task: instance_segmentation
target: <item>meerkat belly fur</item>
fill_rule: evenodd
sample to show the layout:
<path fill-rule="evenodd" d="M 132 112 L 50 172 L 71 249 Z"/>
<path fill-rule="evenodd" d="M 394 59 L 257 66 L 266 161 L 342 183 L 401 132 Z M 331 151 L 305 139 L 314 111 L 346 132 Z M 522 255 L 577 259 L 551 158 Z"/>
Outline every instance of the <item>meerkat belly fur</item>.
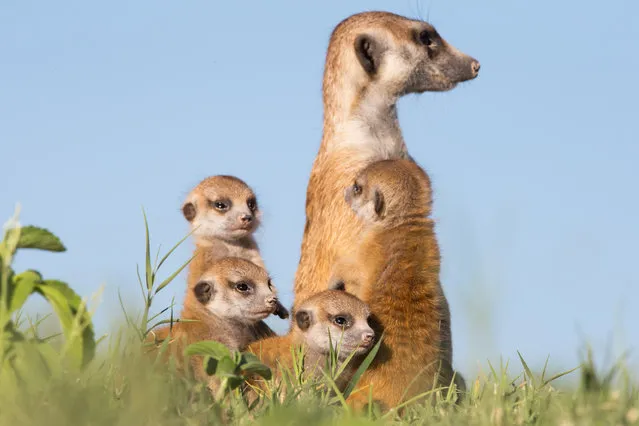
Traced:
<path fill-rule="evenodd" d="M 351 182 L 359 171 L 372 162 L 385 159 L 410 158 L 399 126 L 396 108 L 397 100 L 405 94 L 452 90 L 458 83 L 476 78 L 479 70 L 479 62 L 447 43 L 432 26 L 425 22 L 411 19 L 385 12 L 364 12 L 349 17 L 336 26 L 331 35 L 327 51 L 323 85 L 324 120 L 322 141 L 311 170 L 306 199 L 306 220 L 299 263 L 295 279 L 295 299 L 293 309 L 307 297 L 322 289 L 329 278 L 335 259 L 352 251 L 363 226 L 361 222 L 348 207 L 341 196 L 343 188 Z"/>
<path fill-rule="evenodd" d="M 266 270 L 245 259 L 228 257 L 211 263 L 196 281 L 189 283 L 186 293 L 181 318 L 193 321 L 175 323 L 171 329 L 167 326 L 151 331 L 146 340 L 157 348 L 166 337 L 171 339 L 168 345 L 168 350 L 165 354 L 165 361 L 172 354 L 180 370 L 190 367 L 184 361 L 184 350 L 189 344 L 205 340 L 213 340 L 225 344 L 229 349 L 242 351 L 259 337 L 255 329 L 257 324 L 276 310 L 279 304 L 276 291 Z M 196 378 L 202 380 L 207 378 L 203 369 L 201 357 L 191 357 L 190 366 Z M 215 386 L 212 380 L 210 387 Z"/>
<path fill-rule="evenodd" d="M 248 350 L 256 354 L 264 364 L 270 367 L 275 373 L 276 378 L 281 378 L 281 367 L 292 371 L 294 362 L 290 348 L 303 348 L 305 373 L 318 377 L 320 369 L 325 367 L 332 347 L 337 354 L 338 365 L 344 363 L 353 353 L 353 357 L 336 380 L 336 383 L 342 392 L 359 365 L 360 358 L 370 351 L 375 341 L 375 334 L 369 323 L 370 317 L 370 310 L 367 304 L 352 294 L 337 290 L 325 290 L 313 295 L 298 307 L 295 313 L 291 330 L 287 335 L 268 338 L 250 344 Z M 260 380 L 254 380 L 248 383 L 259 386 Z"/>
<path fill-rule="evenodd" d="M 374 326 L 377 333 L 384 332 L 384 340 L 376 357 L 359 382 L 362 387 L 372 386 L 373 399 L 386 409 L 439 386 L 448 386 L 453 379 L 450 319 L 449 307 L 439 280 L 440 256 L 434 230 L 434 222 L 430 217 L 432 201 L 429 177 L 417 164 L 410 160 L 384 160 L 372 164 L 359 173 L 352 184 L 343 192 L 345 200 L 365 225 L 361 244 L 352 256 L 345 258 L 344 264 L 337 263 L 329 287 L 351 291 L 368 303 L 375 319 Z M 351 400 L 355 405 L 368 400 L 368 390 L 352 394 Z M 455 375 L 457 387 L 465 387 L 461 376 Z M 359 274 L 352 265 L 365 272 Z"/>
<path fill-rule="evenodd" d="M 187 281 L 189 286 L 195 283 L 212 262 L 225 257 L 236 257 L 246 259 L 265 269 L 265 266 L 253 234 L 259 226 L 261 214 L 254 191 L 242 180 L 233 176 L 220 175 L 209 177 L 200 182 L 188 195 L 182 207 L 182 213 L 190 225 L 195 242 L 195 257 L 190 263 Z M 255 326 L 262 338 L 276 335 L 263 321 Z M 287 309 L 280 304 L 273 314 L 283 319 L 288 318 L 289 314 Z"/>

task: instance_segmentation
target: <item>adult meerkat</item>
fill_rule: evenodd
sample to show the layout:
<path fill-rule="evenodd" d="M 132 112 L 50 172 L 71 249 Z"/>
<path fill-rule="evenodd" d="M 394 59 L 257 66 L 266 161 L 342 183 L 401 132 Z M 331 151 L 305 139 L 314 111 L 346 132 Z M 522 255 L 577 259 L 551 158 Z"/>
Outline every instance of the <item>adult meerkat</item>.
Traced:
<path fill-rule="evenodd" d="M 301 255 L 295 279 L 295 299 L 293 309 L 307 297 L 321 289 L 327 281 L 335 259 L 352 251 L 362 228 L 362 224 L 342 199 L 343 188 L 349 185 L 359 171 L 372 162 L 385 159 L 410 158 L 398 122 L 396 103 L 402 95 L 432 91 L 449 91 L 461 82 L 473 79 L 478 75 L 480 65 L 477 60 L 461 52 L 443 39 L 431 24 L 385 12 L 365 12 L 350 16 L 337 25 L 331 36 L 327 51 L 323 83 L 323 137 L 311 171 L 306 198 L 306 221 L 301 248 Z"/>
<path fill-rule="evenodd" d="M 453 377 L 451 336 L 449 307 L 439 280 L 440 266 L 440 255 L 434 229 L 434 223 L 430 217 L 432 201 L 429 177 L 420 166 L 408 159 L 378 161 L 363 169 L 343 193 L 345 201 L 365 225 L 361 244 L 342 269 L 338 262 L 331 286 L 355 292 L 368 304 L 375 318 L 374 327 L 377 333 L 384 332 L 384 340 L 376 357 L 358 383 L 364 388 L 372 385 L 373 399 L 387 410 L 402 402 L 439 386 L 449 386 Z M 356 404 L 368 401 L 368 391 L 352 394 L 351 401 Z M 355 263 L 366 274 L 352 274 L 350 264 Z M 457 386 L 464 388 L 463 380 L 455 373 Z"/>
<path fill-rule="evenodd" d="M 190 225 L 195 242 L 195 256 L 189 266 L 187 282 L 190 286 L 197 282 L 204 271 L 208 269 L 212 262 L 225 257 L 238 257 L 248 260 L 265 269 L 265 266 L 253 234 L 260 225 L 261 214 L 254 191 L 242 180 L 234 176 L 219 175 L 208 177 L 199 183 L 188 195 L 182 207 L 183 215 Z M 278 302 L 278 307 L 274 313 L 282 319 L 289 318 L 288 310 Z M 258 325 L 265 338 L 276 334 L 263 322 Z"/>
<path fill-rule="evenodd" d="M 167 325 L 151 331 L 147 338 L 147 342 L 159 347 L 163 340 L 170 336 L 169 349 L 164 356 L 173 355 L 180 369 L 188 368 L 184 363 L 184 350 L 189 344 L 204 340 L 214 340 L 222 343 L 232 350 L 242 351 L 251 343 L 259 339 L 259 334 L 255 326 L 262 320 L 274 312 L 278 305 L 277 293 L 266 270 L 245 259 L 228 257 L 213 262 L 198 280 L 189 284 L 186 292 L 181 318 L 195 321 L 176 323 L 170 331 Z M 196 378 L 201 380 L 207 378 L 202 366 L 202 357 L 191 357 L 190 364 Z"/>
<path fill-rule="evenodd" d="M 331 343 L 337 353 L 338 363 L 342 364 L 354 352 L 354 357 L 335 381 L 341 391 L 348 383 L 359 364 L 357 359 L 369 352 L 375 340 L 375 333 L 369 323 L 371 313 L 367 304 L 352 294 L 337 290 L 325 290 L 311 296 L 300 305 L 296 311 L 291 329 L 287 335 L 274 337 L 254 342 L 248 346 L 248 350 L 256 354 L 263 363 L 274 370 L 276 377 L 281 375 L 280 366 L 292 370 L 293 364 L 291 348 L 304 348 L 304 368 L 313 376 L 320 372 L 316 369 L 325 367 L 330 351 Z"/>

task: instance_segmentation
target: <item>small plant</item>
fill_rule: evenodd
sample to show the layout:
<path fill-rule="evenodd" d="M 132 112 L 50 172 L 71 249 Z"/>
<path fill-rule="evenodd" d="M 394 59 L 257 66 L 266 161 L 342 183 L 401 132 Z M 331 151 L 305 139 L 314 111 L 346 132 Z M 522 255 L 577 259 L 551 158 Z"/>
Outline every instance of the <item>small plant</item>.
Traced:
<path fill-rule="evenodd" d="M 61 371 L 59 366 L 82 369 L 92 360 L 95 354 L 96 342 L 94 336 L 91 313 L 87 309 L 86 303 L 64 282 L 52 279 L 46 279 L 37 271 L 31 269 L 17 274 L 13 269 L 12 263 L 17 251 L 32 249 L 54 252 L 63 252 L 67 250 L 58 237 L 46 229 L 33 226 L 20 226 L 18 219 L 19 211 L 18 206 L 13 218 L 3 226 L 3 237 L 0 243 L 0 365 L 2 378 L 7 378 L 9 374 L 19 381 L 24 379 L 26 371 L 39 366 L 49 374 Z M 58 351 L 52 344 L 51 338 L 39 338 L 36 332 L 37 324 L 33 325 L 26 333 L 19 330 L 19 316 L 29 297 L 36 294 L 42 296 L 48 301 L 59 320 L 64 338 L 64 342 Z"/>
<path fill-rule="evenodd" d="M 245 352 L 231 351 L 224 344 L 210 340 L 193 343 L 185 349 L 185 356 L 203 356 L 203 366 L 206 372 L 210 376 L 214 376 L 220 379 L 220 385 L 215 397 L 216 402 L 221 402 L 227 393 L 237 389 L 245 380 L 254 375 L 258 375 L 267 380 L 271 379 L 272 373 L 270 369 L 259 361 L 259 360 L 253 353 Z"/>

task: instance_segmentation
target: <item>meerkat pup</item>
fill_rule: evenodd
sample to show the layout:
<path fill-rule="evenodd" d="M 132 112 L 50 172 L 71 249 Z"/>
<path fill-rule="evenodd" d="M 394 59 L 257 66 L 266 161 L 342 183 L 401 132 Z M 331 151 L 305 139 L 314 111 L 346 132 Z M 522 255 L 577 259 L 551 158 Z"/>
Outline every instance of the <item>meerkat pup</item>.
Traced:
<path fill-rule="evenodd" d="M 293 369 L 292 348 L 302 348 L 304 355 L 304 369 L 307 374 L 319 375 L 319 368 L 324 368 L 332 347 L 336 351 L 338 363 L 342 364 L 354 353 L 353 357 L 335 381 L 341 391 L 345 388 L 359 364 L 357 359 L 370 351 L 375 341 L 375 333 L 369 324 L 370 312 L 368 305 L 353 295 L 344 291 L 334 290 L 324 290 L 308 298 L 295 312 L 292 328 L 287 335 L 273 337 L 255 342 L 249 345 L 248 350 L 256 354 L 262 362 L 273 370 L 276 377 L 281 376 L 281 368 Z"/>
<path fill-rule="evenodd" d="M 259 226 L 261 214 L 254 191 L 243 181 L 237 177 L 225 175 L 207 177 L 189 193 L 182 207 L 182 213 L 190 225 L 195 241 L 195 256 L 190 265 L 187 280 L 189 286 L 193 285 L 212 262 L 225 257 L 238 257 L 248 260 L 265 269 L 265 266 L 253 234 Z M 289 318 L 288 310 L 278 302 L 278 308 L 273 313 L 283 319 Z M 265 337 L 276 334 L 264 323 L 260 323 L 258 327 L 262 330 Z"/>
<path fill-rule="evenodd" d="M 277 292 L 264 268 L 242 258 L 226 257 L 211 263 L 198 280 L 189 284 L 186 293 L 180 319 L 192 320 L 188 322 L 177 322 L 170 331 L 168 325 L 150 332 L 146 341 L 159 347 L 162 340 L 170 336 L 169 349 L 165 355 L 173 355 L 179 368 L 188 368 L 184 363 L 184 349 L 190 344 L 205 340 L 213 340 L 222 343 L 232 350 L 242 351 L 251 343 L 257 340 L 260 336 L 255 326 L 278 308 Z M 201 357 L 191 357 L 190 364 L 196 378 L 202 380 L 208 378 L 203 369 Z"/>
<path fill-rule="evenodd" d="M 359 382 L 365 391 L 352 394 L 350 399 L 355 405 L 368 400 L 368 386 L 372 386 L 373 399 L 385 409 L 393 408 L 402 402 L 440 386 L 449 386 L 453 377 L 451 336 L 449 307 L 439 280 L 440 264 L 439 248 L 435 238 L 434 223 L 430 217 L 432 201 L 429 178 L 420 166 L 410 160 L 383 160 L 372 164 L 362 170 L 344 192 L 344 199 L 365 225 L 361 243 L 353 257 L 346 261 L 347 265 L 357 264 L 359 268 L 365 270 L 366 274 L 353 274 L 350 267 L 337 268 L 330 287 L 355 292 L 368 304 L 375 318 L 374 326 L 376 333 L 384 332 L 384 340 L 376 357 Z M 457 386 L 463 386 L 463 379 L 456 379 Z"/>
<path fill-rule="evenodd" d="M 363 226 L 341 196 L 344 187 L 349 186 L 358 172 L 372 162 L 387 159 L 410 158 L 399 125 L 396 106 L 398 99 L 406 94 L 452 90 L 458 83 L 473 79 L 478 75 L 480 65 L 477 60 L 461 52 L 449 43 L 428 23 L 385 12 L 365 12 L 352 15 L 338 24 L 331 35 L 326 56 L 323 83 L 323 98 L 324 112 L 322 141 L 312 167 L 306 198 L 306 221 L 294 289 L 295 297 L 293 309 L 307 297 L 320 290 L 328 281 L 335 259 L 351 252 Z"/>

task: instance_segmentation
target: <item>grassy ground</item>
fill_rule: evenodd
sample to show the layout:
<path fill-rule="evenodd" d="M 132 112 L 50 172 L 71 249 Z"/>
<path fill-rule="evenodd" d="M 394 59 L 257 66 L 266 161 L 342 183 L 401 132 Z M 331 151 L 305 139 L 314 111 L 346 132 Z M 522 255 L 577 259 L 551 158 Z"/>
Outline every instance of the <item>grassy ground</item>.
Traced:
<path fill-rule="evenodd" d="M 169 367 L 158 367 L 143 352 L 141 340 L 160 318 L 149 314 L 154 295 L 167 286 L 179 271 L 175 271 L 162 281 L 156 280 L 159 268 L 171 251 L 161 259 L 151 260 L 147 228 L 146 263 L 140 275 L 140 285 L 145 301 L 142 313 L 134 318 L 123 312 L 126 324 L 96 342 L 92 327 L 92 311 L 65 283 L 45 279 L 34 271 L 16 273 L 10 268 L 16 250 L 27 248 L 54 251 L 65 251 L 63 244 L 48 231 L 33 227 L 15 231 L 6 231 L 0 246 L 0 425 L 191 425 L 214 424 L 314 425 L 335 424 L 353 425 L 380 424 L 500 425 L 515 424 L 597 425 L 602 424 L 620 425 L 639 424 L 639 386 L 633 375 L 620 363 L 597 372 L 589 352 L 579 368 L 569 374 L 576 378 L 571 386 L 558 387 L 556 379 L 563 374 L 548 377 L 545 367 L 539 374 L 532 373 L 521 356 L 513 365 L 485 366 L 490 373 L 476 378 L 466 377 L 468 390 L 461 403 L 455 404 L 453 394 L 438 395 L 434 406 L 418 400 L 406 404 L 401 415 L 396 409 L 383 414 L 374 410 L 358 415 L 351 412 L 340 397 L 330 393 L 330 378 L 312 381 L 297 379 L 285 384 L 285 398 L 276 390 L 260 399 L 255 407 L 247 407 L 236 388 L 212 396 L 203 385 L 177 374 Z M 42 337 L 43 325 L 20 314 L 23 304 L 33 293 L 42 296 L 50 303 L 61 326 L 60 336 Z"/>
<path fill-rule="evenodd" d="M 236 392 L 230 392 L 217 404 L 203 386 L 174 374 L 156 369 L 141 354 L 136 334 L 120 338 L 127 344 L 115 345 L 116 338 L 102 342 L 96 358 L 84 371 L 63 368 L 47 374 L 32 364 L 19 384 L 4 380 L 0 389 L 0 425 L 172 425 L 219 424 L 221 418 L 229 416 L 232 424 L 305 425 L 343 424 L 348 425 L 371 424 L 440 424 L 444 425 L 531 424 L 585 425 L 606 424 L 620 425 L 637 423 L 639 418 L 639 395 L 637 386 L 621 367 L 604 374 L 596 373 L 589 362 L 573 373 L 581 377 L 576 388 L 556 389 L 539 375 L 532 377 L 527 374 L 522 364 L 518 366 L 522 373 L 517 377 L 509 376 L 505 368 L 497 368 L 488 376 L 469 381 L 469 393 L 460 405 L 456 406 L 442 398 L 434 408 L 415 402 L 401 418 L 393 412 L 382 415 L 373 412 L 363 416 L 353 416 L 338 402 L 331 405 L 323 382 L 294 384 L 292 388 L 299 395 L 282 403 L 266 399 L 249 413 Z"/>

